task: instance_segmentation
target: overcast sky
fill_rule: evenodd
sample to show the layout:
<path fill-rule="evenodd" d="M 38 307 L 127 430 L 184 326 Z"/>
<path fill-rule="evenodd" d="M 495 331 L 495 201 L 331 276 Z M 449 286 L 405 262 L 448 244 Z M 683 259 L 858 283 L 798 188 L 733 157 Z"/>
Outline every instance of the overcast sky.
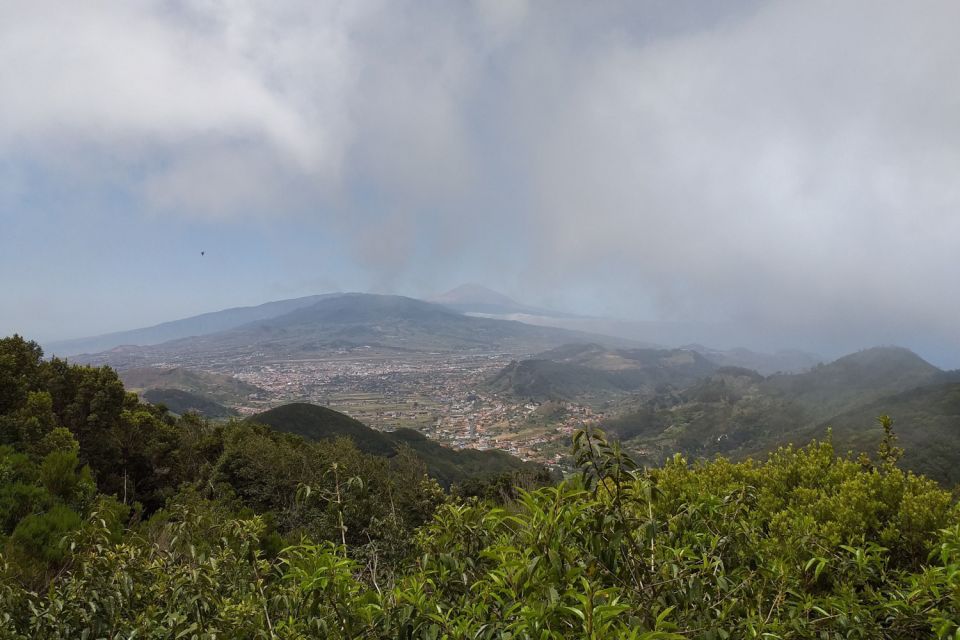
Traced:
<path fill-rule="evenodd" d="M 225 307 L 335 290 L 364 290 L 425 296 L 467 281 L 481 282 L 535 305 L 623 318 L 731 323 L 778 344 L 832 352 L 886 343 L 910 345 L 940 365 L 960 366 L 960 9 L 957 0 L 612 1 L 608 2 L 220 0 L 55 2 L 0 0 L 0 335 L 16 331 L 45 341 L 135 327 Z"/>

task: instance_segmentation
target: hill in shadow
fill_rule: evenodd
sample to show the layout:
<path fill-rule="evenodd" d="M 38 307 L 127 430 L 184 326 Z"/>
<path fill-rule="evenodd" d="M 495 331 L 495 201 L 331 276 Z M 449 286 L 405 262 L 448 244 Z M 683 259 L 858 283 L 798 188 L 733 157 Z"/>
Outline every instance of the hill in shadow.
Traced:
<path fill-rule="evenodd" d="M 400 429 L 390 432 L 375 430 L 344 414 L 325 407 L 304 403 L 294 403 L 275 408 L 248 418 L 249 422 L 264 424 L 276 430 L 296 434 L 306 438 L 316 440 L 343 437 L 350 438 L 361 451 L 375 455 L 390 457 L 397 454 L 399 447 L 407 446 L 424 462 L 430 475 L 446 486 L 467 480 L 492 476 L 508 472 L 523 471 L 536 471 L 539 467 L 501 451 L 455 450 L 444 446 L 411 429 Z"/>

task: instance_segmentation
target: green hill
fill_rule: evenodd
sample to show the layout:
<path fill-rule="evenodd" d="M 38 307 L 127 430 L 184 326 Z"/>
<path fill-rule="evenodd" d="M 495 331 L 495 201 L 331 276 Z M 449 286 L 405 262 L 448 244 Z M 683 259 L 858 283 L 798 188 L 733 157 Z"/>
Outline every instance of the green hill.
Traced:
<path fill-rule="evenodd" d="M 490 391 L 519 398 L 528 398 L 542 401 L 546 400 L 567 399 L 585 396 L 606 395 L 624 391 L 618 385 L 615 377 L 606 372 L 574 364 L 540 359 L 531 359 L 512 362 L 486 382 L 486 386 Z"/>
<path fill-rule="evenodd" d="M 181 415 L 187 412 L 194 412 L 208 418 L 224 418 L 237 415 L 235 411 L 203 396 L 177 389 L 154 388 L 143 392 L 142 397 L 148 402 L 165 406 L 171 412 Z"/>
<path fill-rule="evenodd" d="M 719 454 L 737 457 L 780 443 L 799 428 L 811 423 L 811 418 L 802 406 L 790 400 L 764 393 L 759 389 L 764 379 L 753 371 L 727 367 L 679 392 L 668 390 L 607 421 L 605 428 L 650 462 L 658 462 L 679 451 L 689 456 L 708 457 Z"/>
<path fill-rule="evenodd" d="M 783 444 L 801 444 L 825 434 L 827 426 L 832 426 L 834 443 L 839 451 L 874 452 L 883 434 L 874 419 L 885 413 L 894 418 L 895 429 L 906 451 L 901 465 L 948 483 L 960 482 L 960 474 L 954 462 L 960 455 L 960 408 L 960 383 L 906 349 L 878 348 L 859 352 L 801 374 L 764 377 L 746 369 L 724 368 L 683 390 L 662 392 L 607 421 L 606 428 L 649 463 L 659 462 L 678 451 L 693 457 L 709 457 L 720 454 L 736 458 L 763 455 Z"/>
<path fill-rule="evenodd" d="M 805 373 L 792 375 L 773 375 L 763 385 L 766 392 L 778 395 L 802 405 L 814 418 L 825 419 L 854 407 L 890 394 L 904 391 L 935 382 L 943 372 L 908 349 L 897 347 L 877 347 L 851 354 L 824 365 L 820 365 Z"/>
<path fill-rule="evenodd" d="M 873 451 L 884 433 L 876 421 L 876 417 L 885 414 L 893 418 L 900 445 L 905 449 L 902 466 L 951 484 L 960 483 L 960 413 L 960 381 L 922 387 L 883 397 L 842 413 L 819 425 L 810 435 L 816 435 L 831 427 L 836 448 L 840 451 Z"/>
<path fill-rule="evenodd" d="M 694 351 L 682 349 L 610 349 L 597 344 L 569 344 L 544 352 L 535 358 L 511 363 L 487 381 L 486 387 L 493 392 L 520 398 L 543 400 L 570 399 L 586 400 L 633 394 L 651 395 L 665 385 L 682 388 L 717 370 L 718 366 Z"/>
<path fill-rule="evenodd" d="M 349 437 L 361 451 L 383 456 L 393 455 L 396 446 L 387 433 L 373 429 L 351 417 L 326 407 L 305 403 L 291 403 L 251 416 L 247 421 L 267 425 L 276 430 L 294 434 L 314 440 L 342 437 Z"/>
<path fill-rule="evenodd" d="M 446 486 L 469 479 L 492 476 L 507 472 L 537 470 L 537 466 L 500 451 L 454 450 L 441 445 L 410 429 L 401 429 L 391 432 L 377 431 L 346 415 L 325 407 L 304 403 L 292 403 L 250 417 L 248 421 L 269 426 L 276 430 L 292 433 L 314 440 L 342 437 L 349 437 L 362 452 L 389 457 L 396 455 L 399 447 L 408 445 L 425 464 L 430 475 Z"/>
<path fill-rule="evenodd" d="M 649 375 L 670 376 L 677 376 L 692 380 L 709 374 L 716 370 L 719 366 L 692 349 L 626 348 L 611 348 L 595 343 L 586 344 L 567 344 L 539 354 L 538 358 L 552 361 L 578 365 L 604 371 L 619 371 L 642 370 Z"/>
<path fill-rule="evenodd" d="M 233 406 L 247 403 L 251 396 L 256 397 L 266 393 L 258 387 L 228 375 L 218 374 L 178 367 L 173 368 L 157 367 L 140 367 L 120 371 L 119 376 L 128 390 L 140 393 L 153 389 L 178 390 L 206 398 L 222 405 Z"/>

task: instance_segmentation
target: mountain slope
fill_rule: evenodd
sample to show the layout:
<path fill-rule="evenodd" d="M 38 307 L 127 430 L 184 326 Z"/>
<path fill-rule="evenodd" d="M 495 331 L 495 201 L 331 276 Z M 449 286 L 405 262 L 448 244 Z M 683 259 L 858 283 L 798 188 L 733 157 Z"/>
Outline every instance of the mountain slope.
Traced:
<path fill-rule="evenodd" d="M 897 347 L 877 347 L 851 354 L 802 374 L 771 376 L 764 385 L 765 391 L 777 394 L 796 402 L 810 412 L 813 417 L 823 419 L 883 396 L 911 389 L 934 382 L 943 372 L 908 349 Z"/>
<path fill-rule="evenodd" d="M 894 429 L 905 452 L 901 465 L 952 485 L 960 483 L 960 391 L 960 381 L 921 387 L 883 397 L 842 413 L 827 420 L 810 433 L 821 438 L 827 427 L 831 428 L 835 445 L 839 451 L 874 451 L 883 436 L 883 431 L 876 421 L 878 415 L 889 415 L 894 421 Z"/>
<path fill-rule="evenodd" d="M 236 411 L 222 405 L 206 397 L 178 389 L 151 388 L 141 395 L 145 400 L 153 404 L 162 404 L 173 413 L 181 415 L 188 412 L 197 413 L 207 418 L 225 418 L 237 415 Z"/>
<path fill-rule="evenodd" d="M 205 335 L 237 327 L 252 322 L 276 317 L 315 303 L 325 298 L 340 294 L 324 294 L 271 302 L 256 306 L 232 308 L 159 324 L 149 327 L 106 334 L 98 336 L 52 342 L 44 345 L 45 352 L 52 355 L 65 356 L 101 352 L 123 345 L 149 346 L 192 336 Z"/>
<path fill-rule="evenodd" d="M 425 464 L 429 474 L 446 486 L 469 479 L 495 475 L 513 471 L 536 470 L 536 466 L 499 451 L 455 450 L 443 446 L 410 429 L 401 429 L 391 432 L 377 431 L 346 415 L 324 407 L 303 403 L 295 403 L 282 406 L 250 417 L 248 421 L 269 426 L 276 430 L 297 434 L 313 440 L 340 437 L 349 437 L 360 450 L 371 454 L 390 457 L 396 454 L 400 446 L 409 446 Z"/>
<path fill-rule="evenodd" d="M 626 341 L 515 322 L 470 317 L 438 305 L 400 296 L 364 294 L 344 294 L 325 299 L 283 315 L 246 324 L 226 331 L 145 347 L 117 349 L 83 358 L 84 362 L 110 364 L 120 368 L 139 366 L 153 362 L 201 363 L 213 359 L 278 359 L 321 356 L 335 352 L 358 350 L 413 354 L 417 353 L 470 352 L 530 353 L 574 341 L 601 341 L 623 345 Z"/>
<path fill-rule="evenodd" d="M 512 362 L 487 381 L 486 388 L 495 393 L 523 399 L 544 400 L 569 399 L 586 396 L 607 395 L 622 391 L 614 377 L 605 372 L 573 364 L 541 359 L 530 359 Z"/>
<path fill-rule="evenodd" d="M 895 428 L 906 451 L 902 465 L 950 484 L 960 481 L 956 463 L 960 458 L 960 384 L 955 375 L 944 373 L 906 349 L 884 347 L 867 350 L 844 357 L 803 374 L 762 377 L 748 370 L 725 368 L 679 393 L 662 393 L 606 423 L 606 428 L 649 462 L 660 461 L 678 451 L 688 456 L 707 457 L 720 454 L 736 458 L 763 455 L 779 446 L 804 443 L 825 436 L 827 427 L 832 427 L 834 445 L 838 451 L 875 452 L 883 433 L 874 419 L 886 413 L 895 419 Z"/>
<path fill-rule="evenodd" d="M 322 406 L 305 403 L 291 403 L 251 416 L 247 421 L 267 425 L 276 430 L 294 434 L 313 440 L 341 437 L 347 437 L 353 440 L 357 447 L 362 451 L 376 455 L 385 456 L 393 455 L 395 451 L 395 443 L 388 437 L 388 433 L 373 429 L 347 415 Z"/>
<path fill-rule="evenodd" d="M 740 347 L 727 350 L 711 349 L 699 344 L 691 344 L 684 347 L 696 351 L 708 359 L 721 366 L 746 368 L 764 375 L 769 375 L 777 373 L 801 373 L 809 370 L 822 361 L 820 357 L 807 352 L 796 350 L 782 350 L 771 353 L 763 353 Z"/>
<path fill-rule="evenodd" d="M 406 351 L 445 351 L 479 349 L 523 349 L 580 337 L 576 333 L 513 322 L 469 317 L 437 305 L 406 297 L 368 294 L 345 294 L 263 322 L 252 323 L 214 337 L 220 341 L 237 341 L 246 345 L 254 343 L 269 347 L 276 351 L 301 352 L 332 345 L 336 347 L 360 347 L 367 346 Z"/>
<path fill-rule="evenodd" d="M 265 394 L 264 390 L 231 376 L 181 368 L 142 367 L 119 371 L 119 376 L 128 390 L 140 393 L 155 389 L 176 390 L 203 397 L 224 405 L 241 405 L 246 403 L 251 396 L 258 397 Z"/>
<path fill-rule="evenodd" d="M 607 421 L 606 428 L 633 449 L 642 452 L 648 461 L 659 461 L 677 452 L 692 456 L 709 457 L 718 453 L 735 457 L 743 453 L 765 448 L 772 443 L 779 443 L 803 426 L 811 423 L 811 419 L 801 406 L 789 400 L 762 393 L 759 387 L 764 379 L 753 371 L 735 368 L 721 368 L 712 375 L 678 392 L 670 390 L 660 393 L 631 410 Z"/>

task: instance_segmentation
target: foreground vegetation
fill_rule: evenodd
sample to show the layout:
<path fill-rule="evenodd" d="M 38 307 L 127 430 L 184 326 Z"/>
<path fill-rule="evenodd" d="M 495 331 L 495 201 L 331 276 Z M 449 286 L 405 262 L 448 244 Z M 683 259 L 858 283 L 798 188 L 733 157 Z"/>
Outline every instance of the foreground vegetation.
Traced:
<path fill-rule="evenodd" d="M 875 457 L 837 457 L 829 440 L 777 451 L 764 462 L 689 462 L 678 456 L 657 469 L 641 470 L 599 431 L 579 432 L 573 442 L 578 474 L 555 485 L 537 488 L 520 474 L 443 491 L 408 449 L 388 458 L 362 453 L 347 440 L 312 442 L 250 423 L 212 426 L 191 416 L 177 418 L 124 392 L 113 371 L 42 360 L 37 346 L 14 336 L 0 342 L 0 638 L 630 638 L 650 640 L 689 638 L 960 638 L 960 515 L 953 496 L 935 483 L 897 468 L 900 455 L 888 420 Z"/>

